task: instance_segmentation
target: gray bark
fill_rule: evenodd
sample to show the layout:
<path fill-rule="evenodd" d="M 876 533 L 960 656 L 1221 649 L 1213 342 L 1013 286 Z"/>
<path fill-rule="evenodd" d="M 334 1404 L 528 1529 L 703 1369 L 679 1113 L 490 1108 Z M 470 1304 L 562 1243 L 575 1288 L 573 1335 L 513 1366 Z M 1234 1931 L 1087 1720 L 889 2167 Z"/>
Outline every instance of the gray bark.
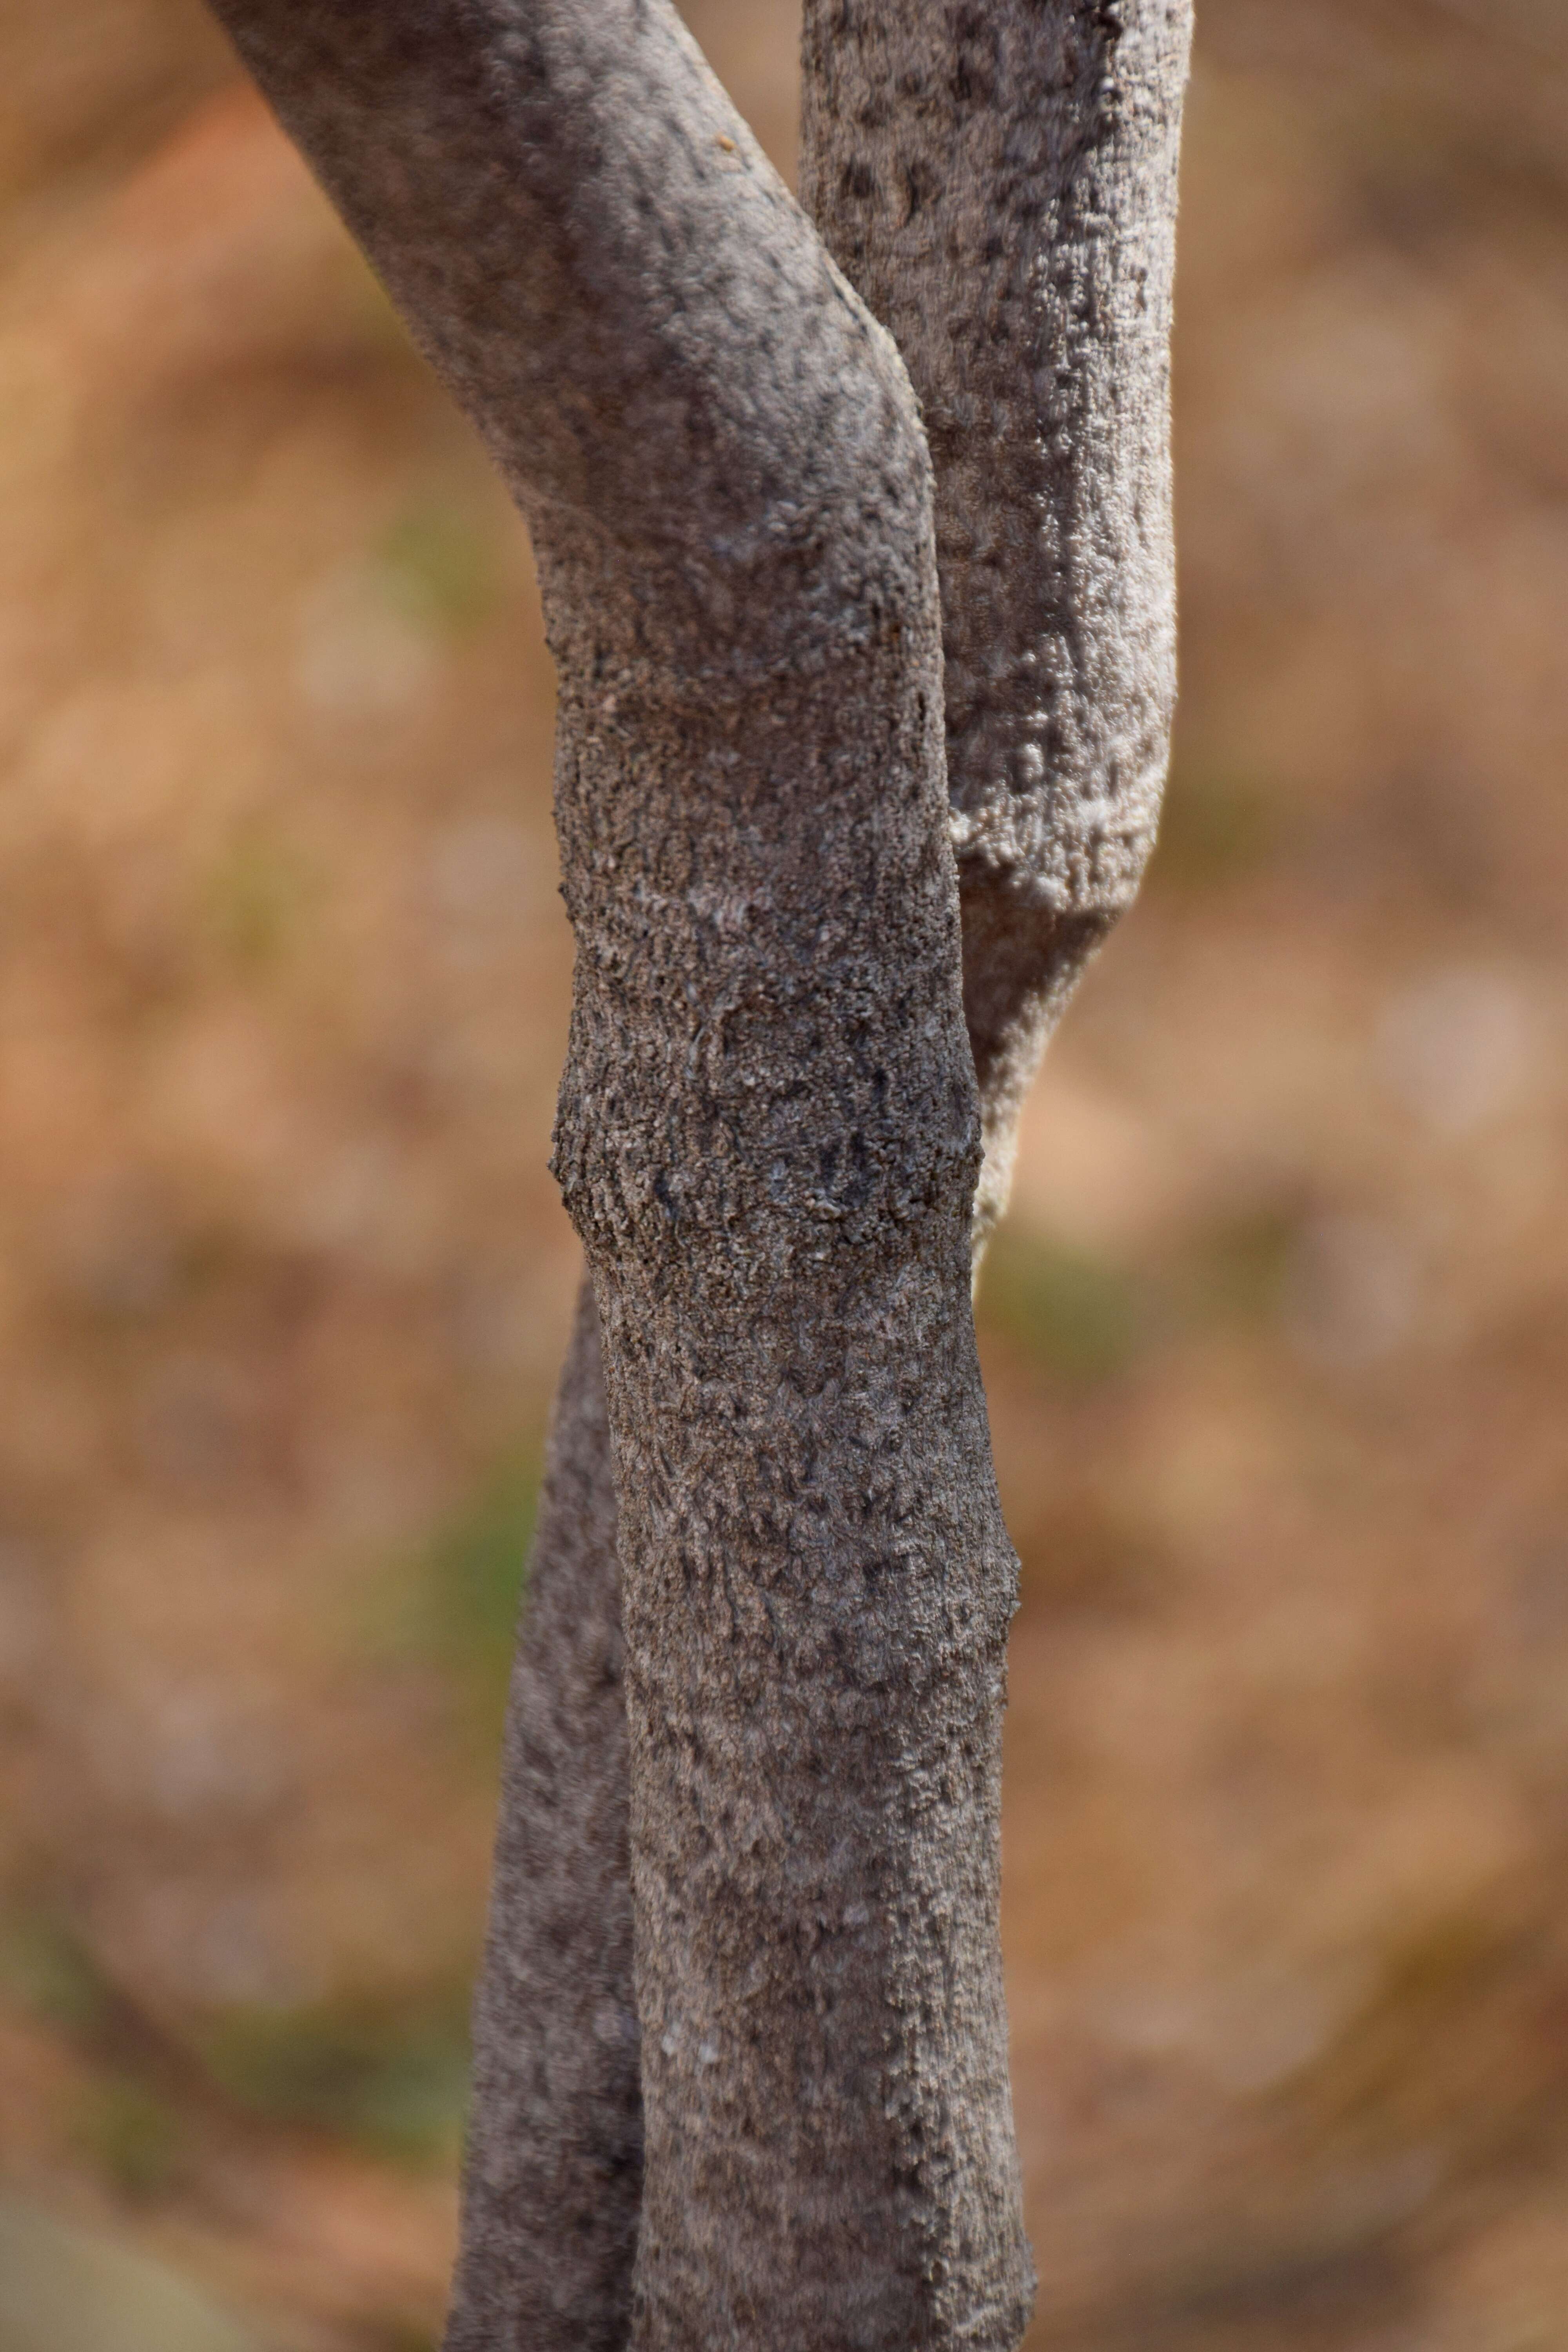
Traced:
<path fill-rule="evenodd" d="M 686 40 L 662 9 L 512 5 L 290 9 L 275 0 L 219 0 L 249 61 L 501 462 L 535 532 L 563 688 L 558 803 L 579 981 L 557 1158 L 604 1311 L 627 1579 L 632 1859 L 649 2138 L 635 2333 L 639 2344 L 1012 2345 L 1028 2306 L 995 1947 L 996 1730 L 1012 1565 L 997 1517 L 963 1285 L 973 1108 L 952 998 L 952 901 L 932 835 L 940 706 L 920 437 L 896 362 L 856 311 Z M 979 1235 L 1000 1210 L 1023 1087 L 1082 960 L 1137 883 L 1163 768 L 1171 643 L 1164 367 L 1184 9 L 1026 5 L 979 12 L 900 1 L 807 9 L 806 192 L 838 257 L 905 341 L 937 452 L 952 775 L 964 908 L 964 1003 L 986 1122 Z M 629 1990 L 616 1528 L 592 1311 L 584 1304 L 564 1376 L 510 1718 L 451 2347 L 621 2344 L 638 2221 L 638 2071 Z"/>
<path fill-rule="evenodd" d="M 939 623 L 925 441 L 897 352 L 849 293 L 666 8 L 616 5 L 227 0 L 224 13 L 251 65 L 509 476 L 533 530 L 562 688 L 556 811 L 579 961 L 555 1163 L 586 1250 L 600 1316 L 624 1575 L 632 1885 L 647 2149 L 632 2334 L 647 2347 L 734 2340 L 791 2347 L 1015 2342 L 1028 2305 L 996 1935 L 996 1816 L 1003 1647 L 1016 1576 L 994 1493 L 968 1300 L 970 1210 L 981 1149 L 973 1075 L 963 1024 L 956 895 L 945 835 Z"/>
<path fill-rule="evenodd" d="M 802 196 L 839 265 L 898 342 L 921 400 L 934 467 L 944 646 L 948 779 L 963 904 L 965 1007 L 985 1116 L 986 1162 L 976 1214 L 981 1240 L 1005 1206 L 1019 1111 L 1047 1038 L 1089 956 L 1134 895 L 1154 840 L 1174 698 L 1174 569 L 1171 516 L 1169 372 L 1179 137 L 1193 16 L 1187 0 L 805 0 Z"/>
<path fill-rule="evenodd" d="M 464 2222 L 448 2340 L 452 2346 L 610 2352 L 626 2343 L 641 2195 L 643 2134 L 628 1853 L 626 1723 L 616 1507 L 595 1305 L 584 1282 L 557 1397 L 507 1716 L 489 1931 L 474 2013 L 474 2074 L 464 2189 Z"/>
<path fill-rule="evenodd" d="M 1167 382 L 1177 144 L 1190 10 L 1002 6 L 984 17 L 914 0 L 868 9 L 806 0 L 803 196 L 836 257 L 900 342 L 932 440 L 946 664 L 948 771 L 962 893 L 966 1013 L 987 1139 L 975 1236 L 980 1243 L 1005 1204 L 1017 1114 L 1038 1054 L 1087 958 L 1132 890 L 1152 839 L 1173 688 Z M 606 1551 L 579 1562 L 581 1527 L 610 1525 L 604 1507 L 541 1523 L 508 1748 L 526 1740 L 538 1774 L 525 1806 L 510 1764 L 479 2035 L 480 2069 L 457 2307 L 514 2314 L 513 2342 L 617 2344 L 626 2337 L 640 2179 L 634 2165 L 605 2166 L 590 2222 L 573 2186 L 601 2144 L 607 2097 L 625 2147 L 641 2126 L 637 2075 L 582 2032 L 589 1985 L 601 2017 L 631 2000 L 629 1938 L 606 1939 L 593 1898 L 576 1906 L 569 1941 L 552 1889 L 574 1885 L 569 1832 L 542 1858 L 530 1850 L 527 1820 L 558 1822 L 561 1790 L 605 1823 L 625 1807 L 625 1747 L 609 1727 L 548 1696 L 575 1687 L 574 1634 L 588 1622 L 606 1645 L 618 1631 L 618 1585 Z M 543 2053 L 575 2046 L 591 2073 L 527 2126 L 503 2079 L 544 2083 Z M 589 1890 L 604 1885 L 597 1842 L 586 1839 L 578 1873 Z M 563 1545 L 580 1615 L 560 1615 Z M 533 2166 L 533 2148 L 561 2151 L 555 2175 Z M 618 1995 L 602 1971 L 612 1953 L 626 1971 Z M 569 1391 L 563 1389 L 556 1444 L 571 1433 Z M 607 1436 L 596 1469 L 602 1493 L 609 1489 Z M 500 2183 L 528 2182 L 498 2210 Z"/>

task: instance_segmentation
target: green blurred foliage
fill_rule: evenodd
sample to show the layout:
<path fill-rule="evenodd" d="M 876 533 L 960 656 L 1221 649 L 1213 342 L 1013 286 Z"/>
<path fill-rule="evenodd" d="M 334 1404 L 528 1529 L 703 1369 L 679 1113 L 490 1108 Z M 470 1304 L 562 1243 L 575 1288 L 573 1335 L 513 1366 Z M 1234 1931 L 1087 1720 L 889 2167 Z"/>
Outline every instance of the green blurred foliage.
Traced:
<path fill-rule="evenodd" d="M 466 1988 L 453 1987 L 400 2003 L 366 1996 L 341 1996 L 294 2010 L 258 2007 L 230 2011 L 204 2036 L 203 2057 L 213 2080 L 236 2103 L 273 2121 L 310 2126 L 341 2135 L 374 2154 L 420 2164 L 451 2160 L 460 2144 L 469 2063 Z"/>
<path fill-rule="evenodd" d="M 1088 1252 L 1009 1225 L 994 1235 L 983 1271 L 979 1303 L 984 1320 L 1051 1376 L 1073 1387 L 1089 1387 L 1110 1380 L 1130 1368 L 1150 1336 L 1152 1299 L 1135 1276 Z"/>
<path fill-rule="evenodd" d="M 373 1646 L 400 1657 L 432 1661 L 446 1672 L 460 1702 L 462 1725 L 478 1739 L 487 1769 L 491 1769 L 503 1719 L 538 1495 L 537 1460 L 530 1451 L 508 1456 L 483 1479 L 468 1500 L 420 1550 L 378 1579 L 372 1596 L 369 1636 Z"/>
<path fill-rule="evenodd" d="M 110 2014 L 112 2000 L 101 1971 L 84 1943 L 68 1926 L 42 1907 L 15 1909 L 0 1915 L 0 1990 L 39 2019 L 79 2039 L 89 2039 L 102 2030 Z"/>
<path fill-rule="evenodd" d="M 181 2174 L 186 2132 L 169 2095 L 172 2084 L 192 2090 L 178 2053 L 128 1997 L 111 1983 L 78 1930 L 48 1906 L 11 1910 L 0 1922 L 0 1991 L 42 2023 L 55 2029 L 92 2072 L 75 2097 L 69 2118 L 69 2137 L 102 2181 L 132 2201 L 153 2199 L 174 2186 Z M 1 2333 L 0 2352 L 8 2352 Z"/>
<path fill-rule="evenodd" d="M 1189 1325 L 1208 1325 L 1216 1321 L 1255 1323 L 1273 1320 L 1280 1310 L 1292 1254 L 1298 1244 L 1301 1218 L 1295 1208 L 1265 1204 L 1196 1231 L 1173 1268 L 1172 1289 L 1181 1318 Z"/>
<path fill-rule="evenodd" d="M 510 1668 L 537 1503 L 538 1474 L 532 1459 L 513 1459 L 491 1475 L 468 1507 L 437 1538 L 427 1557 L 426 1570 L 432 1631 L 440 1647 L 455 1664 L 503 1685 Z"/>
<path fill-rule="evenodd" d="M 75 2116 L 74 2139 L 109 2184 L 128 2200 L 138 2202 L 154 2199 L 174 2187 L 181 2176 L 185 2135 L 179 2116 L 160 2097 L 134 2076 L 113 2076 L 92 2084 Z"/>
<path fill-rule="evenodd" d="M 409 508 L 393 523 L 378 549 L 378 575 L 392 603 L 409 619 L 437 632 L 459 637 L 478 627 L 494 610 L 501 593 L 494 541 L 471 517 L 450 505 L 432 502 Z"/>
<path fill-rule="evenodd" d="M 1149 876 L 1151 885 L 1194 890 L 1215 888 L 1246 877 L 1265 863 L 1279 843 L 1276 805 L 1255 781 L 1215 772 L 1178 770 L 1172 777 L 1164 801 L 1158 840 Z"/>
<path fill-rule="evenodd" d="M 304 856 L 268 832 L 247 826 L 237 834 L 209 875 L 205 893 L 205 912 L 209 929 L 225 953 L 242 969 L 257 972 L 276 965 L 293 944 L 320 892 L 320 879 Z"/>
<path fill-rule="evenodd" d="M 1036 1367 L 1066 1387 L 1087 1391 L 1118 1379 L 1155 1348 L 1227 1326 L 1267 1327 L 1279 1314 L 1301 1218 L 1297 1206 L 1265 1203 L 1218 1219 L 1185 1235 L 1177 1249 L 1130 1265 L 1029 1228 L 1007 1224 L 994 1236 L 984 1265 L 978 1305 L 981 1324 L 1016 1347 Z"/>

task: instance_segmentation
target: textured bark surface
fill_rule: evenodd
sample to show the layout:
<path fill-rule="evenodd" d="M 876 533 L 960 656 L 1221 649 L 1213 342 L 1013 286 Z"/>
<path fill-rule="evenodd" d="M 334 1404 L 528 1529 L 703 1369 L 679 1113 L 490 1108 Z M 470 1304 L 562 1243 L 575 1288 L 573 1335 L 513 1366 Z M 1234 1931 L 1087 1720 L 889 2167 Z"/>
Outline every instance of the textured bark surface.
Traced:
<path fill-rule="evenodd" d="M 948 771 L 963 913 L 966 1012 L 984 1103 L 987 1158 L 978 1213 L 982 1235 L 1005 1205 L 1018 1112 L 1046 1041 L 1088 956 L 1133 895 L 1152 847 L 1166 768 L 1174 682 L 1174 579 L 1169 459 L 1169 357 L 1180 123 L 1191 34 L 1188 0 L 805 0 L 802 197 L 838 263 L 898 341 L 921 401 L 933 459 L 944 634 Z"/>
<path fill-rule="evenodd" d="M 907 377 L 659 0 L 386 0 L 383 6 L 225 0 L 219 12 L 441 371 L 479 424 L 531 522 L 562 688 L 556 805 L 579 969 L 555 1162 L 587 1250 L 602 1328 L 625 1590 L 631 1863 L 647 2149 L 632 2334 L 640 2346 L 1011 2346 L 1030 2293 L 1009 2106 L 996 1926 L 999 1715 L 1015 1568 L 995 1497 L 968 1301 L 971 1202 L 981 1149 L 946 820 L 930 465 Z M 539 2342 L 503 2300 L 491 2334 Z"/>
<path fill-rule="evenodd" d="M 947 675 L 949 788 L 962 814 L 984 814 L 982 832 L 959 825 L 967 1015 L 988 1139 L 979 1237 L 1004 1204 L 1017 1114 L 1038 1052 L 1086 961 L 1132 886 L 1147 851 L 1164 761 L 1172 680 L 1167 389 L 1176 142 L 1189 28 L 1186 9 L 1005 9 L 989 16 L 930 4 L 860 14 L 807 0 L 804 192 L 830 247 L 877 311 L 896 327 L 932 433 Z M 508 1924 L 488 1958 L 480 2044 L 522 2065 L 555 2029 L 557 2003 L 527 1961 L 538 1937 L 558 1931 L 558 1905 L 520 1899 L 526 1877 L 502 1869 L 495 1899 Z M 558 1782 L 593 1789 L 599 1819 L 625 1802 L 623 1750 L 519 1682 Z M 574 2231 L 594 2313 L 624 2313 L 636 2233 L 637 2174 L 605 2182 L 597 2238 Z M 563 2206 L 541 2183 L 513 2205 L 510 2230 L 484 2233 L 525 2283 Z M 544 1682 L 573 1677 L 574 1649 L 546 1598 L 552 1576 L 553 1520 L 541 1528 L 538 1612 L 525 1639 Z M 576 2018 L 572 1986 L 598 1962 L 592 1901 L 579 1906 L 558 2014 Z M 585 1573 L 579 1603 L 605 1641 L 619 1627 L 616 1580 Z M 1121 798 L 1112 864 L 1085 865 L 1081 845 Z M 552 2149 L 574 2128 L 559 2115 L 538 2128 Z M 601 1885 L 591 1838 L 580 1865 L 584 1887 Z M 478 2166 L 468 2189 L 469 2234 L 485 2185 Z M 633 2073 L 625 2123 L 632 2130 L 638 2093 Z M 586 2084 L 577 2111 L 595 2114 Z"/>
<path fill-rule="evenodd" d="M 650 695 L 622 667 L 613 711 L 566 709 L 557 808 L 581 959 L 556 1163 L 595 1274 L 617 1473 L 628 1668 L 632 1857 L 647 2151 L 633 2339 L 652 2346 L 1012 2344 L 1026 2295 L 996 1942 L 998 1742 L 1003 1649 L 1015 1574 L 994 1495 L 968 1303 L 969 1220 L 979 1129 L 959 999 L 956 902 L 942 830 L 934 580 L 876 582 L 874 607 L 828 655 L 691 705 Z M 924 453 L 898 428 L 868 481 L 903 511 L 898 536 L 917 545 Z M 840 378 L 856 416 L 826 418 L 810 462 L 863 430 L 864 390 Z"/>
<path fill-rule="evenodd" d="M 465 2223 L 447 2340 L 455 2352 L 524 2345 L 605 2352 L 626 2343 L 642 2179 L 642 2118 L 627 1840 L 626 1731 L 616 1508 L 595 1306 L 584 1282 L 557 1397 L 506 1727 L 489 1935 L 475 2010 L 475 2073 L 464 2194 Z"/>

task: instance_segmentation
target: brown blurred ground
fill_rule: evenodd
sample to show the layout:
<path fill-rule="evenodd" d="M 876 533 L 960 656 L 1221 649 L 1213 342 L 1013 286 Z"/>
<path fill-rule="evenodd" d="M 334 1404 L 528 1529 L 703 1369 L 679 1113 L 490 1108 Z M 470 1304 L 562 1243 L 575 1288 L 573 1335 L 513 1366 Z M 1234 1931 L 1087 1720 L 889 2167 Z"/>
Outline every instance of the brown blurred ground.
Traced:
<path fill-rule="evenodd" d="M 1568 908 L 1568 14 L 1553 0 L 1205 0 L 1190 126 L 1178 375 L 1185 688 L 1169 826 L 1150 888 L 1072 1012 L 1031 1114 L 1016 1216 L 989 1272 L 982 1317 L 1001 1475 L 1026 1572 L 1010 1727 L 1006 1912 L 1018 2096 L 1043 2292 L 1032 2352 L 1560 2352 L 1568 2336 L 1568 1244 L 1564 1227 Z M 569 980 L 548 813 L 551 684 L 522 534 L 321 202 L 187 0 L 12 0 L 0 32 L 0 2352 L 121 2352 L 232 2341 L 178 2273 L 278 2352 L 407 2352 L 432 2340 L 451 2238 L 466 1979 L 479 1923 L 511 1600 L 575 1256 L 543 1165 Z M 793 24 L 778 0 L 702 0 L 699 34 L 781 162 L 793 146 Z"/>

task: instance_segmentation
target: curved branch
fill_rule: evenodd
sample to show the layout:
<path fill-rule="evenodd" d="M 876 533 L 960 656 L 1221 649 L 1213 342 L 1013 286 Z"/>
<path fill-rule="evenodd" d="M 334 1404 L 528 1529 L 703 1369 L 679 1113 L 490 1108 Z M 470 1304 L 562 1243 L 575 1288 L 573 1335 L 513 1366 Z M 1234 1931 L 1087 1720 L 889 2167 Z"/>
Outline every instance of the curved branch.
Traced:
<path fill-rule="evenodd" d="M 1152 829 L 1171 695 L 1166 373 L 1176 140 L 1188 29 L 1186 7 L 1006 7 L 983 21 L 927 1 L 869 15 L 808 0 L 805 28 L 805 193 L 837 258 L 899 334 L 933 429 L 947 660 L 950 787 L 958 806 L 967 1014 L 987 1137 L 976 1242 L 1005 1205 L 1016 1121 L 1037 1055 L 1084 962 L 1134 884 Z M 616 1891 L 601 1878 L 597 1832 L 584 1827 L 577 1863 L 553 1827 L 548 1877 L 570 1900 L 541 1897 L 545 1862 L 498 1866 L 494 1923 L 480 2005 L 480 2079 L 452 2346 L 468 2346 L 468 2306 L 512 2313 L 515 2342 L 617 2346 L 625 2337 L 640 2188 L 634 2163 L 603 2158 L 599 2131 L 619 2150 L 639 2145 L 639 2084 L 614 2045 L 584 2037 L 587 1992 L 601 2017 L 631 2004 L 629 1943 L 615 1938 Z M 580 1642 L 612 1649 L 620 1632 L 607 1433 L 592 1410 L 579 1428 L 581 1325 L 558 1408 L 556 1443 L 595 1467 L 573 1519 L 548 1510 L 541 1527 L 509 1743 L 536 1760 L 526 1801 L 510 1768 L 502 1831 L 526 1847 L 531 1822 L 555 1822 L 563 1790 L 584 1825 L 625 1818 L 625 1740 L 550 1694 L 574 1689 Z M 500 2080 L 539 2086 L 561 2048 L 574 2049 L 579 2071 L 522 2132 Z M 1082 856 L 1083 838 L 1121 795 L 1123 828 L 1110 869 Z M 489 2151 L 510 2151 L 514 2193 L 499 2200 Z M 579 2214 L 574 2183 L 597 2179 L 591 2227 Z M 545 2178 L 525 2152 L 536 2145 L 552 2151 Z M 570 1576 L 576 1615 L 554 1604 Z"/>
<path fill-rule="evenodd" d="M 1002 1651 L 1016 1574 L 996 1503 L 968 1303 L 969 1223 L 980 1148 L 943 792 L 939 633 L 926 450 L 902 367 L 760 156 L 663 0 L 220 1 L 247 58 L 499 459 L 533 529 L 562 689 L 556 809 L 579 963 L 554 1162 L 587 1252 L 601 1322 L 624 1576 L 632 1877 L 647 2144 L 633 2340 L 650 2348 L 735 2339 L 791 2351 L 1016 2343 L 1028 2306 L 995 1927 Z"/>
<path fill-rule="evenodd" d="M 897 341 L 921 403 L 934 465 L 945 656 L 948 770 L 963 917 L 965 1007 L 985 1117 L 986 1162 L 976 1208 L 979 1240 L 1005 1207 L 1018 1115 L 1040 1055 L 1086 961 L 1133 896 L 1154 839 L 1174 694 L 1174 566 L 1171 520 L 1169 368 L 1179 137 L 1191 29 L 1188 0 L 805 0 L 802 198 L 842 268 Z"/>

